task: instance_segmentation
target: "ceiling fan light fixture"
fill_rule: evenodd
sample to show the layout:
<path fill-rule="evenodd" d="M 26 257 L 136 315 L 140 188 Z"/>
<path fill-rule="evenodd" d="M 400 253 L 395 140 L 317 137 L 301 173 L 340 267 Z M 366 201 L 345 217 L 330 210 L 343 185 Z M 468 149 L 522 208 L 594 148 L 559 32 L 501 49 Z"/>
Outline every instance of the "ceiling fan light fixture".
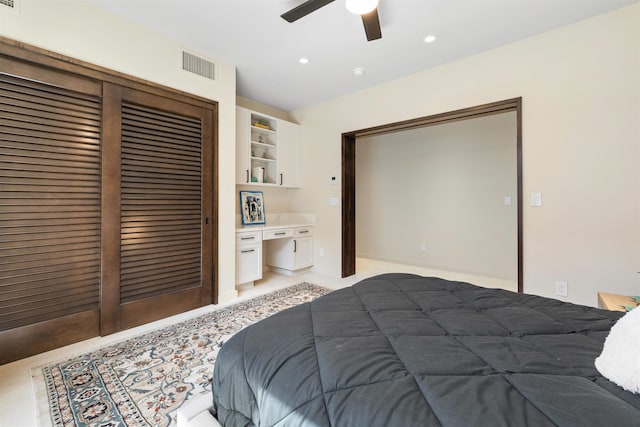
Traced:
<path fill-rule="evenodd" d="M 428 44 L 431 43 L 433 43 L 436 39 L 437 38 L 433 35 L 429 35 L 424 38 L 424 42 Z"/>
<path fill-rule="evenodd" d="M 346 7 L 350 12 L 354 14 L 361 15 L 366 14 L 374 10 L 378 6 L 379 0 L 346 0 Z"/>
<path fill-rule="evenodd" d="M 352 70 L 354 76 L 358 77 L 362 77 L 365 75 L 366 71 L 365 69 L 361 67 L 357 67 Z"/>

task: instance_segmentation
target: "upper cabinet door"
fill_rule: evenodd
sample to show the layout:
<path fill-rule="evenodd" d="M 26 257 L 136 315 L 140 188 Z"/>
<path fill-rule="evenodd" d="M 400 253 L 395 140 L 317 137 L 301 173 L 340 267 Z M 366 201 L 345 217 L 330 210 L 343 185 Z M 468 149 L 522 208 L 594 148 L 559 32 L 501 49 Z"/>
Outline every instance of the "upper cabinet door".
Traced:
<path fill-rule="evenodd" d="M 279 122 L 279 146 L 280 152 L 279 156 L 280 162 L 280 184 L 285 187 L 295 188 L 301 186 L 300 179 L 300 170 L 299 165 L 300 161 L 299 132 L 300 125 L 285 121 Z"/>

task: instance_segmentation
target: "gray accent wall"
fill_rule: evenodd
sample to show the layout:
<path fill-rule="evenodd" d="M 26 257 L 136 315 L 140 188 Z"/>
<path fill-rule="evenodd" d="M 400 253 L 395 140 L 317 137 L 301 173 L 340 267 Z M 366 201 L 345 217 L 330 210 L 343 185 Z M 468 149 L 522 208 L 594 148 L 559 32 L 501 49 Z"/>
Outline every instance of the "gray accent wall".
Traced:
<path fill-rule="evenodd" d="M 356 149 L 356 248 L 358 256 L 392 262 L 517 281 L 517 209 L 516 116 L 514 112 L 429 127 L 358 139 Z M 511 198 L 511 205 L 505 204 L 505 198 Z"/>

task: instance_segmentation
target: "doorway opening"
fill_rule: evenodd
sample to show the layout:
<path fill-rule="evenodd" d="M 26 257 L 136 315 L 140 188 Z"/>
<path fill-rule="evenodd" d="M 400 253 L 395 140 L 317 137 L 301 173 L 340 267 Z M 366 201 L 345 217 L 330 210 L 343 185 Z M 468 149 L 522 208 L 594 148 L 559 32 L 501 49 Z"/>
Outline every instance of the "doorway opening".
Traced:
<path fill-rule="evenodd" d="M 435 115 L 344 133 L 342 137 L 342 265 L 342 277 L 347 277 L 356 273 L 356 142 L 363 139 L 401 131 L 412 130 L 433 126 L 512 112 L 515 117 L 516 138 L 515 142 L 516 162 L 516 198 L 514 202 L 516 206 L 517 240 L 517 288 L 520 293 L 523 289 L 522 250 L 522 151 L 521 143 L 522 137 L 522 106 L 521 98 L 516 98 Z"/>

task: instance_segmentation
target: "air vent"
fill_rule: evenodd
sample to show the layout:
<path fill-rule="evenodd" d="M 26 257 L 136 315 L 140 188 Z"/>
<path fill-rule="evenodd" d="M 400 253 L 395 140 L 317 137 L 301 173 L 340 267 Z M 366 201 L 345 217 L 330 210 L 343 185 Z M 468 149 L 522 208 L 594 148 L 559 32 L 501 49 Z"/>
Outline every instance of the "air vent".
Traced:
<path fill-rule="evenodd" d="M 14 13 L 19 15 L 20 13 L 21 0 L 0 0 L 0 10 L 13 12 Z"/>
<path fill-rule="evenodd" d="M 193 54 L 183 50 L 182 59 L 182 69 L 189 72 L 199 75 L 212 80 L 215 80 L 215 63 L 209 60 Z M 1 1 L 7 1 L 5 0 L 0 0 Z"/>

